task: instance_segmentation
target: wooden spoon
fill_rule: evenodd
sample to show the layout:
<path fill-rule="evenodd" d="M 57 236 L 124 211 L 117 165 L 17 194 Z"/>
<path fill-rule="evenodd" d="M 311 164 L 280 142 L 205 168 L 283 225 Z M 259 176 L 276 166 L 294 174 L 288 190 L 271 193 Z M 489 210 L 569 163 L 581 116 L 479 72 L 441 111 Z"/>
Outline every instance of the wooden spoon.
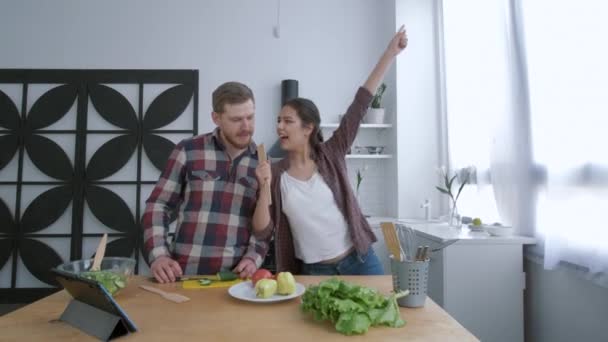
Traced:
<path fill-rule="evenodd" d="M 397 261 L 403 261 L 401 246 L 397 235 L 395 229 L 395 225 L 391 222 L 381 222 L 381 226 L 387 248 L 389 251 Z"/>
<path fill-rule="evenodd" d="M 99 271 L 100 269 L 101 263 L 105 253 L 105 250 L 107 242 L 107 233 L 104 233 L 104 234 L 97 248 L 91 269 L 91 271 Z"/>
<path fill-rule="evenodd" d="M 164 298 L 170 301 L 177 303 L 182 303 L 190 300 L 190 298 L 177 293 L 167 292 L 152 286 L 143 285 L 139 285 L 139 287 L 150 292 L 152 292 L 158 294 Z"/>
<path fill-rule="evenodd" d="M 267 161 L 267 157 L 265 149 L 264 144 L 259 144 L 257 147 L 258 159 L 260 163 L 263 163 Z M 272 205 L 272 200 L 270 192 L 270 184 L 267 182 L 261 185 L 264 187 L 263 191 L 266 191 L 269 198 L 269 204 Z"/>

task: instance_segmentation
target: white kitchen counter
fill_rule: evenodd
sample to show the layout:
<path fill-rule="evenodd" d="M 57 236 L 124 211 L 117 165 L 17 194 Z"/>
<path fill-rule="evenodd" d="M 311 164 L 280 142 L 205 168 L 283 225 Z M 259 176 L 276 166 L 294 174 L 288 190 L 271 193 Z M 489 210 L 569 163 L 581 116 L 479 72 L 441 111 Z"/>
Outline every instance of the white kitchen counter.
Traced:
<path fill-rule="evenodd" d="M 486 232 L 476 232 L 472 231 L 465 225 L 460 229 L 448 226 L 447 223 L 435 221 L 427 222 L 423 220 L 409 219 L 399 219 L 388 217 L 368 217 L 368 221 L 372 227 L 379 227 L 381 222 L 389 222 L 398 223 L 409 226 L 415 230 L 417 235 L 443 244 L 453 240 L 460 240 L 459 244 L 536 244 L 536 238 L 515 235 L 502 237 L 492 236 Z"/>
<path fill-rule="evenodd" d="M 464 244 L 532 244 L 536 243 L 535 238 L 514 235 L 501 237 L 496 236 L 492 236 L 486 232 L 471 231 L 465 224 L 462 228 L 449 227 L 446 223 L 435 223 L 411 224 L 406 221 L 401 221 L 397 220 L 396 222 L 409 226 L 416 230 L 416 234 L 437 242 L 444 243 L 451 240 L 460 240 L 459 243 Z"/>
<path fill-rule="evenodd" d="M 534 238 L 519 236 L 496 237 L 484 232 L 472 232 L 466 225 L 459 229 L 450 227 L 446 223 L 434 222 L 429 223 L 421 220 L 404 220 L 387 217 L 369 217 L 369 221 L 379 241 L 373 247 L 384 265 L 385 273 L 390 273 L 388 254 L 380 226 L 380 222 L 402 223 L 414 229 L 416 233 L 416 245 L 423 246 L 428 245 L 433 252 L 430 256 L 428 294 L 433 299 L 482 341 L 523 341 L 523 291 L 525 287 L 525 274 L 523 270 L 523 245 L 537 243 Z"/>

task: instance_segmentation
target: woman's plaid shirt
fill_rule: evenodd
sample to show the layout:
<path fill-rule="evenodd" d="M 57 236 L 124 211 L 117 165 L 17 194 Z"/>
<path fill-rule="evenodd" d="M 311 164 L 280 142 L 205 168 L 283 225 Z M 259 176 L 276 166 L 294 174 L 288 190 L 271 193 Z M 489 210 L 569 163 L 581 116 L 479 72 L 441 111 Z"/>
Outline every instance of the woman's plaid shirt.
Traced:
<path fill-rule="evenodd" d="M 255 143 L 251 143 L 247 150 L 234 160 L 229 159 L 217 129 L 210 133 L 181 141 L 174 149 L 158 182 L 148 199 L 143 219 L 144 249 L 150 263 L 161 255 L 170 256 L 178 262 L 185 274 L 213 274 L 221 270 L 231 269 L 237 265 L 241 258 L 251 258 L 259 268 L 268 250 L 268 241 L 257 239 L 251 234 L 253 213 L 256 205 L 258 184 L 254 171 L 258 163 Z M 168 240 L 169 226 L 173 219 L 177 218 L 176 232 L 172 243 Z"/>

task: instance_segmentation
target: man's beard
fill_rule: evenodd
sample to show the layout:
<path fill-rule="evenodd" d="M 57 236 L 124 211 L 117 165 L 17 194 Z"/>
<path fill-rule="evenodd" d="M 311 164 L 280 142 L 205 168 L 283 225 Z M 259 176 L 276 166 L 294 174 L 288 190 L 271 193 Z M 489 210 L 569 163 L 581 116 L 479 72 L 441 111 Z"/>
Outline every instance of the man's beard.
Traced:
<path fill-rule="evenodd" d="M 230 144 L 234 147 L 238 149 L 244 149 L 248 147 L 251 142 L 252 135 L 250 134 L 248 134 L 249 138 L 246 143 L 240 143 L 237 141 L 226 135 L 224 135 L 224 137 L 226 140 L 226 142 Z"/>

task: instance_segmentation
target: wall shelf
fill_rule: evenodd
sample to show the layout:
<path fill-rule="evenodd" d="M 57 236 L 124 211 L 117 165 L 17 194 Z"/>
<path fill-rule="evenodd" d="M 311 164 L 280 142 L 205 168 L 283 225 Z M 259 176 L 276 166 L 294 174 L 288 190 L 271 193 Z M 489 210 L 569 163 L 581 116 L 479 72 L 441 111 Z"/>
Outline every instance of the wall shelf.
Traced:
<path fill-rule="evenodd" d="M 360 128 L 374 128 L 379 129 L 390 128 L 394 125 L 390 124 L 362 124 L 361 123 Z M 319 126 L 322 128 L 338 128 L 339 124 L 340 123 L 327 123 L 323 124 L 323 123 Z"/>
<path fill-rule="evenodd" d="M 346 157 L 348 159 L 388 159 L 392 158 L 392 154 L 347 154 Z"/>

